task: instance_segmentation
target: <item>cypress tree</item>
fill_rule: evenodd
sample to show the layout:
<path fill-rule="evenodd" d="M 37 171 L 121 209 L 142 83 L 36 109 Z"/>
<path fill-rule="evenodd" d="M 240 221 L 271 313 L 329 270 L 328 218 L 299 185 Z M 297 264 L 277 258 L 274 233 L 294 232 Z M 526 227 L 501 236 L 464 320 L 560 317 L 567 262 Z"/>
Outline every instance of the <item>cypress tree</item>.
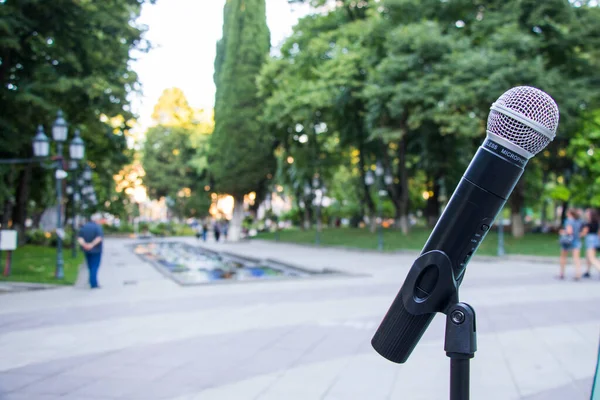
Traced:
<path fill-rule="evenodd" d="M 227 0 L 224 9 L 223 37 L 217 44 L 214 79 L 216 87 L 215 110 L 215 130 L 211 137 L 210 147 L 209 168 L 214 181 L 215 190 L 232 195 L 235 199 L 234 214 L 230 229 L 231 240 L 238 240 L 243 214 L 243 199 L 245 194 L 259 190 L 264 183 L 273 163 L 272 140 L 257 118 L 262 112 L 262 103 L 258 97 L 256 79 L 269 52 L 270 46 L 270 35 L 266 21 L 266 9 L 265 0 Z"/>

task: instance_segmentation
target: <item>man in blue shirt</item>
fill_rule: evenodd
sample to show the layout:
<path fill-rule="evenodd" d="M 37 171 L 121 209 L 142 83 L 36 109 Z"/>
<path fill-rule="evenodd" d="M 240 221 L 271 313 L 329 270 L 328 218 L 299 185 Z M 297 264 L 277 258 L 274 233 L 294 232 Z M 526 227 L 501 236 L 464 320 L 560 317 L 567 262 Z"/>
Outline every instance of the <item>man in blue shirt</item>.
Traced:
<path fill-rule="evenodd" d="M 97 277 L 99 267 L 101 261 L 102 249 L 103 231 L 99 224 L 93 221 L 89 221 L 81 227 L 78 236 L 78 242 L 81 246 L 84 252 L 89 270 L 89 279 L 90 287 L 93 289 L 99 288 Z"/>

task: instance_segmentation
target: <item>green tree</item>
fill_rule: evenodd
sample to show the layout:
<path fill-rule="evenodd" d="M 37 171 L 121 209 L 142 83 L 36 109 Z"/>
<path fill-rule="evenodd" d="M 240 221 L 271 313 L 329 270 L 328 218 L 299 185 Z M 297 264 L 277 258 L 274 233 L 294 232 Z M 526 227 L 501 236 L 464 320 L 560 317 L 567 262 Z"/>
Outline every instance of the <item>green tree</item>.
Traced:
<path fill-rule="evenodd" d="M 3 112 L 0 116 L 0 157 L 31 157 L 31 140 L 35 133 L 35 126 L 39 123 L 49 127 L 54 119 L 58 108 L 62 108 L 72 127 L 80 127 L 86 144 L 88 161 L 97 167 L 100 184 L 111 184 L 112 177 L 130 157 L 125 142 L 131 116 L 127 95 L 138 88 L 136 73 L 129 68 L 130 51 L 135 49 L 143 51 L 149 47 L 142 37 L 144 28 L 136 24 L 144 0 L 119 0 L 108 2 L 46 2 L 42 1 L 24 2 L 8 0 L 0 4 L 0 108 Z M 4 221 L 11 219 L 17 228 L 22 228 L 26 219 L 33 178 L 45 172 L 34 165 L 0 171 L 0 201 L 5 205 L 1 211 Z M 123 116 L 121 125 L 109 127 L 101 120 L 101 116 L 111 117 Z M 54 199 L 54 196 L 36 196 L 36 201 L 43 202 Z M 11 204 L 15 204 L 15 209 L 11 211 Z M 48 203 L 37 205 L 44 208 Z"/>
<path fill-rule="evenodd" d="M 359 172 L 371 168 L 376 158 L 394 173 L 394 184 L 387 188 L 396 209 L 398 223 L 406 232 L 408 212 L 422 207 L 421 190 L 427 191 L 426 213 L 434 223 L 441 204 L 441 192 L 451 193 L 485 133 L 490 104 L 509 88 L 518 85 L 533 85 L 545 90 L 557 100 L 561 113 L 561 123 L 557 138 L 546 151 L 534 158 L 510 199 L 513 233 L 518 236 L 524 233 L 522 210 L 533 205 L 540 207 L 539 194 L 550 180 L 567 180 L 565 171 L 571 171 L 571 182 L 578 182 L 568 150 L 585 156 L 594 138 L 581 124 L 589 118 L 589 111 L 598 109 L 597 81 L 600 10 L 590 2 L 493 0 L 475 3 L 468 1 L 410 0 L 350 1 L 342 0 L 327 11 L 301 19 L 281 49 L 281 54 L 266 65 L 259 80 L 262 94 L 266 97 L 264 118 L 283 150 L 295 159 L 293 166 L 280 163 L 297 177 L 310 176 L 314 171 L 311 158 L 306 155 L 312 136 L 301 146 L 296 127 L 309 128 L 316 123 L 325 123 L 328 132 L 315 143 L 325 143 L 329 137 L 340 139 L 333 155 L 358 153 L 359 157 L 347 157 L 344 162 L 357 160 Z M 578 162 L 579 168 L 587 169 L 587 176 L 594 176 L 589 163 Z M 569 144 L 574 135 L 583 137 L 577 142 L 578 150 Z M 326 0 L 312 0 L 313 7 L 323 5 Z M 363 196 L 368 207 L 370 196 Z M 328 153 L 318 155 L 329 159 Z"/>
<path fill-rule="evenodd" d="M 210 195 L 205 188 L 208 183 L 205 174 L 199 174 L 191 163 L 197 151 L 191 145 L 191 130 L 186 128 L 177 126 L 164 126 L 160 125 L 151 128 L 147 131 L 143 149 L 142 163 L 145 171 L 144 183 L 151 198 L 158 199 L 166 196 L 178 201 L 173 210 L 181 217 L 193 215 L 206 215 L 211 203 Z M 188 206 L 187 202 L 193 202 L 193 206 Z"/>
<path fill-rule="evenodd" d="M 146 174 L 144 181 L 151 198 L 159 199 L 166 196 L 176 201 L 172 210 L 181 217 L 194 216 L 203 216 L 207 214 L 211 203 L 210 194 L 210 180 L 208 174 L 206 158 L 208 149 L 208 143 L 213 127 L 212 115 L 202 110 L 194 110 L 189 104 L 182 90 L 174 88 L 164 90 L 155 107 L 152 117 L 156 125 L 147 131 L 144 141 L 142 163 Z"/>
<path fill-rule="evenodd" d="M 152 116 L 153 121 L 159 125 L 168 126 L 179 126 L 181 127 L 190 128 L 194 122 L 194 111 L 188 102 L 183 91 L 178 88 L 170 88 L 165 90 L 164 90 L 154 108 Z"/>
<path fill-rule="evenodd" d="M 274 167 L 273 150 L 273 140 L 258 119 L 262 105 L 257 94 L 256 78 L 268 54 L 270 37 L 266 22 L 266 13 L 265 0 L 229 0 L 225 4 L 224 13 L 223 38 L 218 42 L 214 78 L 216 86 L 215 111 L 215 129 L 210 141 L 209 167 L 217 191 L 232 195 L 235 200 L 234 213 L 230 233 L 232 240 L 238 240 L 240 232 L 243 213 L 243 195 L 256 190 L 259 201 Z"/>

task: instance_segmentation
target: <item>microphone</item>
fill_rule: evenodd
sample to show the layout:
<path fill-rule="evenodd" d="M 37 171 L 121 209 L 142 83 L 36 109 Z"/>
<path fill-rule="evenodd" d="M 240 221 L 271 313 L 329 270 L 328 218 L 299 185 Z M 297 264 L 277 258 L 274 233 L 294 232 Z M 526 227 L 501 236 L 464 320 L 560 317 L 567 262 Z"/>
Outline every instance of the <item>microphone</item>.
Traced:
<path fill-rule="evenodd" d="M 484 238 L 520 178 L 529 159 L 542 150 L 554 139 L 559 121 L 559 110 L 554 100 L 546 93 L 533 87 L 521 86 L 510 89 L 493 103 L 488 117 L 486 138 L 476 153 L 440 218 L 429 237 L 420 255 L 411 268 L 403 285 L 371 341 L 373 348 L 384 358 L 397 363 L 405 363 L 437 312 L 443 312 L 458 300 L 457 290 L 463 279 L 466 266 Z"/>

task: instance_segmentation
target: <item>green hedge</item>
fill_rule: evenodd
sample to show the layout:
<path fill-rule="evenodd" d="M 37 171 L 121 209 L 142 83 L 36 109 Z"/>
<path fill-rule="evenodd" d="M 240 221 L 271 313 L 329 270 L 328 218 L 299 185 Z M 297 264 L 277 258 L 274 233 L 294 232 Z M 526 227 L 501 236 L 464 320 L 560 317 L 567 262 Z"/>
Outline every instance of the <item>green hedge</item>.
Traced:
<path fill-rule="evenodd" d="M 51 247 L 56 247 L 58 242 L 58 238 L 55 232 L 49 232 L 39 229 L 34 230 L 30 230 L 26 231 L 25 236 L 26 244 Z M 65 235 L 63 239 L 63 246 L 66 247 L 71 246 L 72 240 L 72 236 L 70 232 L 65 232 Z"/>

